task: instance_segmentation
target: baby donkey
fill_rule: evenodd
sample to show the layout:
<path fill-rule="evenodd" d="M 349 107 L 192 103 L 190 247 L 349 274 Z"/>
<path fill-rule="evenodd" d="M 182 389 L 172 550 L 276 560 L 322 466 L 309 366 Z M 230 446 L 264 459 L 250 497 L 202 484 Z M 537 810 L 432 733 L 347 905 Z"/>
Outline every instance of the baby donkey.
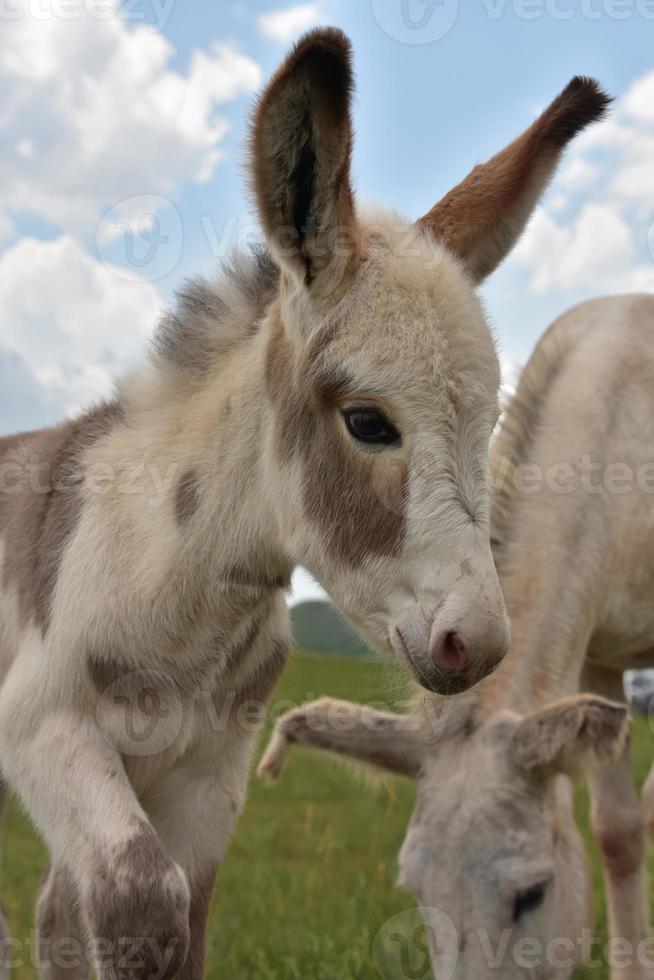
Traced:
<path fill-rule="evenodd" d="M 468 177 L 415 225 L 388 214 L 358 215 L 350 179 L 352 70 L 349 42 L 339 31 L 324 28 L 301 40 L 264 91 L 254 115 L 251 144 L 252 184 L 267 246 L 233 260 L 217 280 L 189 283 L 159 329 L 147 367 L 119 385 L 115 399 L 61 426 L 0 441 L 0 767 L 45 839 L 53 858 L 38 907 L 43 976 L 80 979 L 94 967 L 100 979 L 203 975 L 205 929 L 214 878 L 243 805 L 254 733 L 248 703 L 263 705 L 284 664 L 289 638 L 285 594 L 294 566 L 306 565 L 372 646 L 397 653 L 423 686 L 443 694 L 463 690 L 491 671 L 505 654 L 510 634 L 489 540 L 488 444 L 498 411 L 499 361 L 474 287 L 504 258 L 520 233 L 571 137 L 603 112 L 608 101 L 591 80 L 575 79 L 524 135 Z M 66 962 L 57 954 L 66 938 Z"/>

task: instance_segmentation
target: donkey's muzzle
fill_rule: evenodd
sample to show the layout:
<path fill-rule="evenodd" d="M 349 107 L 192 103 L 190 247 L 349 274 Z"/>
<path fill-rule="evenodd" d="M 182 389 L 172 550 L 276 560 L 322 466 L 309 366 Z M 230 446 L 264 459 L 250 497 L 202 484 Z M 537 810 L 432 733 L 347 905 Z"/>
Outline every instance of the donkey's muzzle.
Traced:
<path fill-rule="evenodd" d="M 434 644 L 425 648 L 417 648 L 407 639 L 401 629 L 396 628 L 397 641 L 394 645 L 406 663 L 415 680 L 427 690 L 443 695 L 455 695 L 471 688 L 494 671 L 501 662 L 508 648 L 508 628 L 506 642 L 499 638 L 495 644 L 484 643 L 483 648 L 466 641 L 458 631 L 452 630 L 437 638 Z"/>
<path fill-rule="evenodd" d="M 480 596 L 471 587 L 453 590 L 431 615 L 418 605 L 412 605 L 394 628 L 392 640 L 395 649 L 420 685 L 431 691 L 446 695 L 456 694 L 468 689 L 493 672 L 507 653 L 510 641 L 510 626 L 499 585 L 494 595 L 487 587 Z"/>

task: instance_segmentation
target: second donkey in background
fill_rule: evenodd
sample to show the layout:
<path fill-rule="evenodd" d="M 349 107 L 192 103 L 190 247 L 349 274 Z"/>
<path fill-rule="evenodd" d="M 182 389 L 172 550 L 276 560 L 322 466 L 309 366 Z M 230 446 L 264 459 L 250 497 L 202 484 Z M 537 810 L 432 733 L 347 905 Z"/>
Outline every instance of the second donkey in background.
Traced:
<path fill-rule="evenodd" d="M 283 716 L 259 770 L 277 776 L 290 745 L 297 742 L 338 753 L 417 779 L 418 799 L 400 856 L 401 882 L 425 907 L 440 910 L 452 921 L 460 948 L 451 950 L 450 935 L 431 934 L 434 969 L 455 960 L 457 980 L 547 980 L 569 978 L 584 959 L 583 934 L 590 927 L 591 887 L 584 844 L 574 824 L 570 775 L 587 772 L 593 805 L 592 822 L 604 863 L 612 937 L 620 939 L 629 952 L 613 968 L 612 980 L 653 980 L 654 966 L 644 876 L 645 830 L 624 741 L 623 670 L 654 665 L 654 469 L 651 428 L 654 411 L 654 296 L 634 295 L 592 301 L 570 311 L 551 326 L 525 369 L 494 446 L 494 473 L 500 484 L 491 512 L 494 551 L 513 626 L 512 647 L 499 672 L 452 705 L 438 698 L 418 697 L 413 714 L 400 716 L 326 699 Z M 535 939 L 539 953 L 526 962 L 518 944 Z M 647 814 L 654 808 L 654 775 L 644 789 Z M 488 950 L 502 955 L 490 971 Z M 605 766 L 590 765 L 599 755 Z"/>

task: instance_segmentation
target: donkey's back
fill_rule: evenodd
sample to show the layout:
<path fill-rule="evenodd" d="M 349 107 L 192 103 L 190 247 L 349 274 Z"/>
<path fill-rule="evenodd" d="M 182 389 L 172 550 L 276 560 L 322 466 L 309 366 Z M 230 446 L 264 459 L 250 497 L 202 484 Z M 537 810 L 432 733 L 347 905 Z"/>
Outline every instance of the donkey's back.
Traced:
<path fill-rule="evenodd" d="M 654 295 L 634 294 L 596 299 L 575 307 L 554 322 L 542 339 L 521 378 L 494 449 L 493 468 L 499 488 L 493 507 L 494 550 L 503 576 L 525 559 L 525 541 L 533 539 L 530 564 L 547 550 L 549 562 L 574 567 L 576 580 L 592 598 L 594 630 L 589 654 L 601 660 L 623 656 L 622 667 L 639 666 L 641 657 L 654 648 L 654 466 L 651 422 L 654 418 Z"/>

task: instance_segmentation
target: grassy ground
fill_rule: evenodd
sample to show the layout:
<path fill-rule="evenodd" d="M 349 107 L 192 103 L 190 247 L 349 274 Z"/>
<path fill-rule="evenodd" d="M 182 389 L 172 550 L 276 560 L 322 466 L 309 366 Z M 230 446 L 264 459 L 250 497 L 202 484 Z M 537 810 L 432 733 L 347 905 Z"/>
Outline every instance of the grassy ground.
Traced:
<path fill-rule="evenodd" d="M 396 859 L 413 802 L 412 785 L 397 779 L 372 790 L 328 760 L 297 750 L 282 781 L 272 789 L 253 780 L 248 804 L 223 869 L 211 916 L 207 977 L 217 980 L 381 980 L 371 956 L 371 946 L 380 927 L 394 915 L 413 906 L 411 897 L 395 887 Z M 370 661 L 296 655 L 289 666 L 274 697 L 298 703 L 325 693 L 356 700 L 390 700 L 387 668 Z M 32 930 L 32 909 L 45 856 L 17 807 L 11 804 L 3 835 L 0 856 L 0 892 L 6 907 L 13 935 L 24 941 Z M 653 736 L 642 718 L 636 724 L 634 743 L 635 768 L 639 782 L 645 777 L 654 754 Z M 578 795 L 579 820 L 588 837 L 587 803 L 584 792 Z M 599 936 L 606 930 L 603 900 L 597 899 Z M 15 980 L 31 980 L 36 971 L 27 966 L 15 971 Z M 601 873 L 591 844 L 597 895 L 601 897 Z M 594 980 L 608 980 L 608 971 L 594 970 L 586 975 Z M 430 976 L 416 964 L 415 977 L 424 980 Z"/>

